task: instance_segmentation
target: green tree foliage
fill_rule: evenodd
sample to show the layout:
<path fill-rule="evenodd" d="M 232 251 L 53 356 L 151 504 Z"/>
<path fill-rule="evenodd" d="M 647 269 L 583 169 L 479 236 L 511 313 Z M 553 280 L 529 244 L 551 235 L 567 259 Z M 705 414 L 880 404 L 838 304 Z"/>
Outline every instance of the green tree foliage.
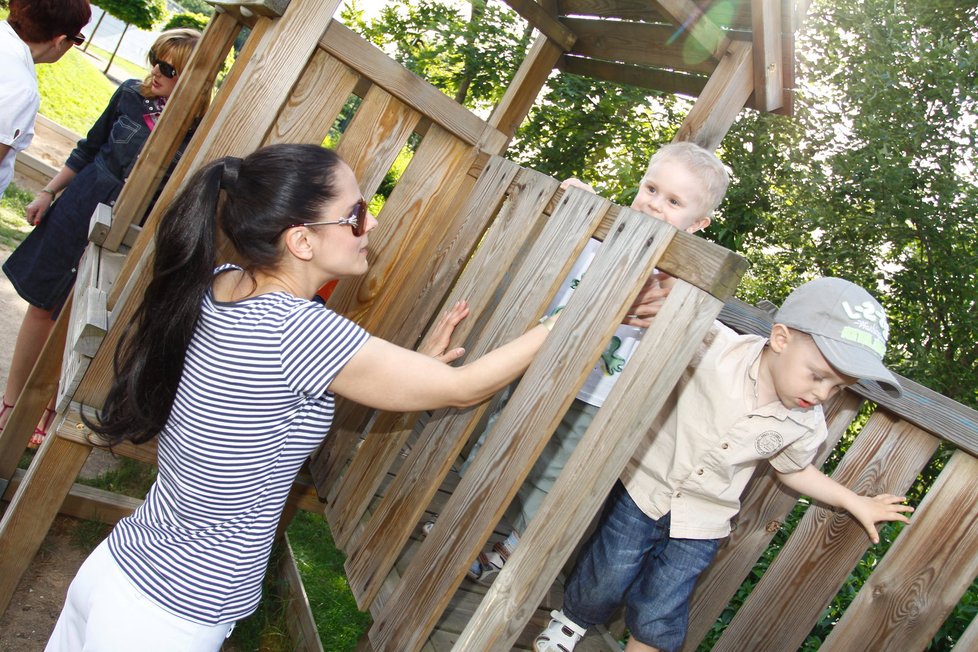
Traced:
<path fill-rule="evenodd" d="M 92 4 L 96 5 L 119 20 L 145 30 L 151 29 L 166 16 L 166 0 L 93 0 Z"/>
<path fill-rule="evenodd" d="M 197 13 L 186 12 L 182 13 L 173 14 L 165 24 L 163 30 L 179 28 L 189 28 L 203 32 L 211 18 L 207 15 Z"/>
<path fill-rule="evenodd" d="M 342 15 L 344 21 L 403 65 L 473 110 L 486 114 L 500 99 L 524 55 L 530 36 L 518 16 L 498 2 L 488 4 L 483 0 L 473 0 L 469 3 L 434 0 L 428 2 L 393 2 L 384 7 L 379 16 L 367 22 L 355 1 Z"/>
<path fill-rule="evenodd" d="M 865 285 L 881 297 L 891 316 L 891 362 L 900 373 L 966 404 L 978 406 L 978 329 L 974 324 L 978 261 L 978 169 L 975 143 L 978 36 L 976 3 L 947 0 L 815 0 L 798 43 L 798 83 L 795 118 L 744 111 L 721 145 L 720 155 L 732 170 L 733 184 L 706 236 L 749 257 L 753 268 L 741 288 L 741 297 L 752 302 L 764 298 L 779 303 L 794 286 L 820 273 L 843 276 Z M 518 133 L 508 153 L 511 158 L 559 178 L 577 176 L 620 204 L 630 202 L 651 153 L 672 137 L 692 103 L 685 99 L 555 72 Z M 523 23 L 499 2 L 438 0 L 390 3 L 375 20 L 365 21 L 355 5 L 343 19 L 407 67 L 485 116 L 498 100 L 530 42 Z"/>
<path fill-rule="evenodd" d="M 205 0 L 180 0 L 179 3 L 187 12 L 193 13 L 202 14 L 208 17 L 212 16 L 214 12 L 214 7 Z"/>
<path fill-rule="evenodd" d="M 754 180 L 756 228 L 745 232 L 744 245 L 754 263 L 750 294 L 779 300 L 787 288 L 812 273 L 842 275 L 864 284 L 882 295 L 891 318 L 892 361 L 901 373 L 963 403 L 978 406 L 978 331 L 974 323 L 978 262 L 978 157 L 974 129 L 978 114 L 978 9 L 942 0 L 863 0 L 858 3 L 824 0 L 813 5 L 808 30 L 799 43 L 802 83 L 796 123 L 770 118 L 743 121 L 724 143 L 727 153 L 742 150 L 734 169 L 763 177 Z M 746 203 L 737 208 L 749 214 Z"/>

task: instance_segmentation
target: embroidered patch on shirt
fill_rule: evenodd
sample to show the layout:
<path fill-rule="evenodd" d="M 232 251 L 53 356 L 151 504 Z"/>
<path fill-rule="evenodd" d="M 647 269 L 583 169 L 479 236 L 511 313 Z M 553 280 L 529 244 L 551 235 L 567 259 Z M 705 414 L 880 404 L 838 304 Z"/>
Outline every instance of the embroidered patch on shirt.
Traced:
<path fill-rule="evenodd" d="M 783 438 L 779 432 L 771 430 L 766 431 L 759 435 L 755 441 L 755 448 L 758 454 L 765 456 L 770 456 L 783 447 Z"/>

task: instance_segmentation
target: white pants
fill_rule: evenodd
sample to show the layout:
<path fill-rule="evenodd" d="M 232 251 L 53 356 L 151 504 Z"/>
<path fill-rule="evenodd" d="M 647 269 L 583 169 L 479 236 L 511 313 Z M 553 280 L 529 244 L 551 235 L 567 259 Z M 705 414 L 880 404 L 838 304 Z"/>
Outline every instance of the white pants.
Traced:
<path fill-rule="evenodd" d="M 107 541 L 103 541 L 86 560 L 70 585 L 64 607 L 44 652 L 174 652 L 216 652 L 233 629 L 234 623 L 211 625 L 199 624 L 169 613 L 141 594 L 130 581 L 111 555 Z"/>

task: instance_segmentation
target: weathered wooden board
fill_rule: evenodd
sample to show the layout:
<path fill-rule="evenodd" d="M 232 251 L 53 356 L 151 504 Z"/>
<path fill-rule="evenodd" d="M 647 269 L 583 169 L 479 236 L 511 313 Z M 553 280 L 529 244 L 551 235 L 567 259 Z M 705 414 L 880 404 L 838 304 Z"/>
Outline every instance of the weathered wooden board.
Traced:
<path fill-rule="evenodd" d="M 905 527 L 821 647 L 824 652 L 846 651 L 923 650 L 978 573 L 978 484 L 974 480 L 978 471 L 978 460 L 967 453 L 959 451 L 954 453 L 914 515 L 910 527 Z"/>
<path fill-rule="evenodd" d="M 804 641 L 824 609 L 836 594 L 859 560 L 872 545 L 863 527 L 844 511 L 813 504 L 806 512 L 798 526 L 714 647 L 717 652 L 730 652 L 769 646 L 773 649 L 797 649 Z M 875 495 L 881 493 L 904 494 L 933 455 L 938 443 L 936 438 L 882 411 L 876 411 L 850 448 L 832 477 L 862 495 Z M 885 646 L 875 646 L 871 649 L 889 649 Z"/>

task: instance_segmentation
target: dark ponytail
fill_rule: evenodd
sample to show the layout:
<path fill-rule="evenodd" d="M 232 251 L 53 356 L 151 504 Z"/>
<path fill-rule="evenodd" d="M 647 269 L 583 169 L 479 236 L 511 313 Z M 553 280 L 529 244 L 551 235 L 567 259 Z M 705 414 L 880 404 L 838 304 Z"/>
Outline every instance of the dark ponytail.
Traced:
<path fill-rule="evenodd" d="M 140 444 L 158 435 L 168 419 L 184 367 L 186 352 L 196 328 L 202 303 L 212 283 L 217 254 L 215 230 L 218 223 L 249 269 L 268 269 L 276 267 L 282 255 L 278 240 L 285 227 L 296 222 L 315 221 L 322 206 L 334 198 L 333 177 L 340 160 L 334 152 L 314 145 L 278 145 L 262 148 L 243 160 L 232 156 L 214 162 L 196 172 L 162 217 L 157 231 L 153 276 L 131 324 L 127 328 L 115 358 L 115 377 L 96 424 L 84 419 L 87 426 L 113 444 L 127 439 Z"/>

